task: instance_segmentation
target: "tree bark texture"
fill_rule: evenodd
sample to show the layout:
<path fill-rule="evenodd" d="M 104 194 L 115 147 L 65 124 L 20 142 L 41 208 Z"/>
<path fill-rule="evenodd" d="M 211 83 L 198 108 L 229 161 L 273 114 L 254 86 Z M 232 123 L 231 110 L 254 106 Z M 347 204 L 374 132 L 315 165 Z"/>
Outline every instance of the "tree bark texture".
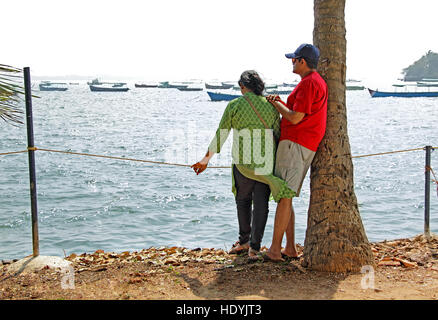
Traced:
<path fill-rule="evenodd" d="M 325 80 L 328 86 L 328 108 L 326 133 L 318 149 L 311 167 L 311 180 L 310 184 L 311 192 L 304 252 L 304 266 L 314 270 L 334 272 L 357 272 L 365 265 L 374 265 L 374 258 L 361 219 L 354 190 L 353 171 L 353 166 L 347 128 L 346 95 L 346 35 L 344 14 L 345 0 L 314 0 L 314 13 L 315 17 L 313 39 L 314 45 L 318 47 L 321 53 L 318 71 Z"/>

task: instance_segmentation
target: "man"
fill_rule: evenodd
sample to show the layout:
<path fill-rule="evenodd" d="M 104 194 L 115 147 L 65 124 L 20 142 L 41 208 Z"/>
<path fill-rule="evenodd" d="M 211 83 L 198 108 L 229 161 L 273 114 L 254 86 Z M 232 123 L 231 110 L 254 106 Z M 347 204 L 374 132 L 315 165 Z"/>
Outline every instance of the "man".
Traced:
<path fill-rule="evenodd" d="M 319 58 L 319 49 L 310 44 L 301 44 L 294 53 L 286 54 L 286 57 L 292 60 L 293 72 L 300 76 L 301 80 L 289 96 L 285 104 L 277 95 L 271 95 L 267 98 L 282 116 L 280 141 L 278 146 L 275 171 L 275 175 L 285 180 L 290 188 L 299 196 L 302 184 L 318 147 L 325 133 L 327 113 L 327 86 L 325 82 L 316 70 Z M 282 257 L 297 258 L 298 254 L 295 245 L 295 216 L 291 199 L 284 198 L 279 201 L 274 222 L 273 238 L 271 246 L 264 256 L 266 260 L 283 261 Z M 285 231 L 287 240 L 285 250 L 281 251 L 282 238 Z"/>

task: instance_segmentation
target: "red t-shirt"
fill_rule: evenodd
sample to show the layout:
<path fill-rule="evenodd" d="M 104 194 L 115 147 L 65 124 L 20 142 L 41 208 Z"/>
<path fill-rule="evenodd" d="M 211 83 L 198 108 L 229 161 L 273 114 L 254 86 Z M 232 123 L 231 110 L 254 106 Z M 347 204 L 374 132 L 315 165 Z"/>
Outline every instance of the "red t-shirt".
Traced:
<path fill-rule="evenodd" d="M 316 72 L 312 72 L 303 78 L 288 97 L 286 106 L 293 111 L 305 113 L 304 117 L 298 124 L 294 125 L 289 121 L 283 117 L 281 121 L 281 131 L 280 140 L 290 140 L 303 146 L 315 152 L 325 133 L 327 113 L 327 85 L 320 75 Z"/>

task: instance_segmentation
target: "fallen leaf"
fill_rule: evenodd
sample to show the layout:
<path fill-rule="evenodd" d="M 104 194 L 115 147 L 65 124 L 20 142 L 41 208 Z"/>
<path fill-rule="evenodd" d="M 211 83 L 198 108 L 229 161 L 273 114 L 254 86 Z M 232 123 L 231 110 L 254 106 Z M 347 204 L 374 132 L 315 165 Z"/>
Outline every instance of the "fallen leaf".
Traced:
<path fill-rule="evenodd" d="M 134 278 L 130 278 L 128 281 L 129 284 L 133 284 L 142 282 L 142 278 L 140 277 L 136 277 Z"/>
<path fill-rule="evenodd" d="M 390 260 L 383 260 L 378 263 L 378 266 L 399 266 L 402 264 L 398 261 Z"/>
<path fill-rule="evenodd" d="M 411 268 L 417 267 L 417 264 L 414 262 L 410 262 L 406 260 L 397 258 L 394 258 L 395 261 L 399 261 L 404 267 Z"/>
<path fill-rule="evenodd" d="M 73 253 L 66 258 L 68 259 L 74 259 L 78 256 L 74 253 Z"/>

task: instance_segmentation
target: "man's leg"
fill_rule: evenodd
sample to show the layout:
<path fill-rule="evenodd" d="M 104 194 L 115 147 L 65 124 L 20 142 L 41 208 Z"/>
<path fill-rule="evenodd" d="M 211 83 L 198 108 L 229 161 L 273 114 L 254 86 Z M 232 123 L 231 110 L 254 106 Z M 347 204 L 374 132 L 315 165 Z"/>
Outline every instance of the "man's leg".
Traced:
<path fill-rule="evenodd" d="M 291 205 L 291 213 L 288 225 L 286 231 L 286 240 L 287 238 L 286 246 L 282 253 L 290 257 L 297 257 L 298 253 L 296 249 L 295 240 L 295 216 L 294 212 L 293 205 Z"/>
<path fill-rule="evenodd" d="M 283 236 L 285 232 L 288 227 L 290 218 L 291 217 L 292 199 L 290 198 L 281 198 L 277 206 L 276 213 L 274 221 L 274 227 L 272 243 L 270 248 L 267 253 L 269 258 L 278 260 L 281 259 L 281 247 Z"/>

